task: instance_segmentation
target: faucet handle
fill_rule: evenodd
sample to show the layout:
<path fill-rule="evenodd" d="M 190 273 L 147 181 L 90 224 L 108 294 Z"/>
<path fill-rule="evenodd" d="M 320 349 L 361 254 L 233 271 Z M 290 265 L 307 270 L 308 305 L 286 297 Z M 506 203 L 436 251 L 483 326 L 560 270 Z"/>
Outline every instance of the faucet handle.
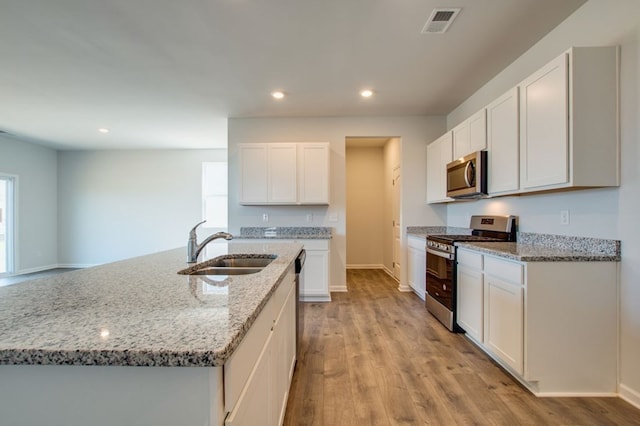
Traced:
<path fill-rule="evenodd" d="M 190 237 L 194 237 L 195 239 L 196 233 L 196 228 L 202 224 L 206 222 L 206 220 L 204 220 L 198 223 L 191 229 L 190 233 Z"/>

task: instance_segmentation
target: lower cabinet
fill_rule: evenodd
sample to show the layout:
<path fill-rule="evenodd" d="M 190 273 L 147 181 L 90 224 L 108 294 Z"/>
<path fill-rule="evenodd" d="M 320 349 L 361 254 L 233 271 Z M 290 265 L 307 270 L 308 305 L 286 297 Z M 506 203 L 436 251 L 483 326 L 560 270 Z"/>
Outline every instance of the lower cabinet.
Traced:
<path fill-rule="evenodd" d="M 409 236 L 408 239 L 408 256 L 407 254 L 408 283 L 412 290 L 424 301 L 426 297 L 426 253 L 425 248 L 426 242 L 424 237 Z"/>
<path fill-rule="evenodd" d="M 484 290 L 485 294 L 484 303 L 485 314 L 484 319 L 484 343 L 488 349 L 506 363 L 518 374 L 523 374 L 524 362 L 523 354 L 524 348 L 524 329 L 523 325 L 524 317 L 524 291 L 522 279 L 522 265 L 493 258 L 487 256 L 484 267 Z"/>
<path fill-rule="evenodd" d="M 296 325 L 295 320 L 296 298 L 293 270 L 280 285 L 257 319 L 241 344 L 224 366 L 225 408 L 227 413 L 225 425 L 279 425 L 283 423 L 288 395 L 296 359 Z"/>
<path fill-rule="evenodd" d="M 296 242 L 303 244 L 306 252 L 306 259 L 303 271 L 303 277 L 301 284 L 300 294 L 303 301 L 312 302 L 322 302 L 331 301 L 331 297 L 329 287 L 329 240 L 296 240 Z"/>
<path fill-rule="evenodd" d="M 484 328 L 484 296 L 482 262 L 482 255 L 464 250 L 458 250 L 457 281 L 457 324 L 464 329 L 468 336 L 479 342 L 483 342 Z"/>
<path fill-rule="evenodd" d="M 617 391 L 617 374 L 618 262 L 570 262 L 566 261 L 518 262 L 460 247 L 457 252 L 457 322 L 474 342 L 535 394 L 541 396 L 560 396 L 615 395 Z"/>

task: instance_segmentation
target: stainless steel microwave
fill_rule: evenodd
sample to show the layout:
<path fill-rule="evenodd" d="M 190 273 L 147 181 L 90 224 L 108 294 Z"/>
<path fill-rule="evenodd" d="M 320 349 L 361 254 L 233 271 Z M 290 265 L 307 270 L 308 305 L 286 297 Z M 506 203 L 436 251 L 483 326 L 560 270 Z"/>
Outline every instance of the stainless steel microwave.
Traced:
<path fill-rule="evenodd" d="M 478 198 L 487 195 L 487 151 L 478 151 L 464 157 L 459 158 L 447 164 L 447 196 L 453 198 Z"/>

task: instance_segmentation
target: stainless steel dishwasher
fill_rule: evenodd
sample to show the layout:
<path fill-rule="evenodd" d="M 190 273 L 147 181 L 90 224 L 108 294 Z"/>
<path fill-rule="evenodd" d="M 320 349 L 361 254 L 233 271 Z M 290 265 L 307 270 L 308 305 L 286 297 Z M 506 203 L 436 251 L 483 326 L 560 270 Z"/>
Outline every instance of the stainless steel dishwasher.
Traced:
<path fill-rule="evenodd" d="M 300 360 L 301 354 L 302 339 L 304 328 L 304 304 L 301 299 L 301 288 L 304 284 L 304 275 L 302 272 L 307 254 L 303 248 L 295 261 L 295 274 L 296 296 L 296 362 Z"/>

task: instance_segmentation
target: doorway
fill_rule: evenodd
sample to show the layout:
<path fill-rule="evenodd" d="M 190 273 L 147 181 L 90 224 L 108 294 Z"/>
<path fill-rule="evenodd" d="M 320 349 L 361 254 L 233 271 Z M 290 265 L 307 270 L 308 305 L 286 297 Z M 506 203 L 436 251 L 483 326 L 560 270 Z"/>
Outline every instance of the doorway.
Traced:
<path fill-rule="evenodd" d="M 400 178 L 400 147 L 401 141 L 399 137 L 346 137 L 345 144 L 346 183 L 346 265 L 348 269 L 382 269 L 391 276 L 400 281 L 401 253 L 399 248 L 400 234 L 400 207 L 401 203 Z"/>
<path fill-rule="evenodd" d="M 15 177 L 3 175 L 0 175 L 0 277 L 9 275 L 14 272 L 14 204 L 15 182 Z"/>

